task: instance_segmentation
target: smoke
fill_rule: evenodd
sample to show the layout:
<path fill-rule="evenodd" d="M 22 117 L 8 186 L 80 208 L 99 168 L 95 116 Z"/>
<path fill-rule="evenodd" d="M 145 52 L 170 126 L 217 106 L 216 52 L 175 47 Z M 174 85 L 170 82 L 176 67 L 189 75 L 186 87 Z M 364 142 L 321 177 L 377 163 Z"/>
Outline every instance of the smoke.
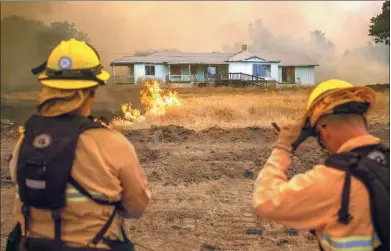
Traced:
<path fill-rule="evenodd" d="M 159 49 L 155 49 L 149 48 L 147 49 L 136 49 L 132 55 L 135 56 L 146 56 L 151 54 L 157 51 L 162 52 L 180 52 L 180 50 L 172 48 L 170 49 L 163 48 Z"/>
<path fill-rule="evenodd" d="M 158 48 L 175 48 L 181 51 L 196 52 L 206 52 L 224 50 L 239 51 L 241 43 L 251 44 L 250 49 L 265 49 L 279 51 L 295 51 L 306 52 L 320 64 L 317 70 L 318 80 L 337 77 L 364 84 L 388 81 L 388 63 L 377 56 L 386 49 L 378 45 L 370 47 L 366 44 L 370 39 L 368 35 L 369 19 L 380 13 L 382 2 L 344 1 L 263 2 L 211 2 L 207 1 L 195 2 L 145 2 L 125 1 L 85 2 L 81 1 L 67 2 L 2 2 L 1 17 L 13 14 L 41 20 L 46 23 L 65 20 L 76 24 L 77 29 L 87 33 L 91 43 L 98 49 L 104 65 L 108 67 L 111 61 L 126 55 L 142 52 L 154 51 Z M 319 30 L 324 36 L 327 45 L 321 45 L 311 40 L 310 31 Z M 261 18 L 261 22 L 254 21 Z"/>
<path fill-rule="evenodd" d="M 366 84 L 387 83 L 389 74 L 389 46 L 381 44 L 373 44 L 368 37 L 366 42 L 363 46 L 354 47 L 341 53 L 337 49 L 338 44 L 329 39 L 323 31 L 319 30 L 310 31 L 306 39 L 298 39 L 292 36 L 286 35 L 275 35 L 272 30 L 263 23 L 260 18 L 248 25 L 248 35 L 250 40 L 249 47 L 249 52 L 285 52 L 290 53 L 295 52 L 307 54 L 321 66 L 316 68 L 316 82 L 320 82 L 332 78 L 338 78 L 353 82 L 353 83 L 362 85 Z M 229 52 L 239 52 L 241 48 L 241 43 L 236 43 L 231 46 L 227 44 L 223 46 L 223 50 Z"/>
<path fill-rule="evenodd" d="M 15 15 L 26 17 L 28 17 L 32 19 L 40 19 L 51 14 L 55 9 L 55 7 L 59 7 L 58 3 L 48 2 L 20 2 L 14 1 L 16 2 L 2 2 L 1 5 L 1 17 L 3 18 L 8 16 Z"/>

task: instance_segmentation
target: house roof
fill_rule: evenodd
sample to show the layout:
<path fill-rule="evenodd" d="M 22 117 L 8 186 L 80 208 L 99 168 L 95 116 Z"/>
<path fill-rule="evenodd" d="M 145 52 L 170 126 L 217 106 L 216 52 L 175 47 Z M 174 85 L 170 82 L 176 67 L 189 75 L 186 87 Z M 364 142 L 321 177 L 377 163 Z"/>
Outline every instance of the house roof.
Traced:
<path fill-rule="evenodd" d="M 167 52 L 155 52 L 151 54 L 143 57 L 131 56 L 126 56 L 119 59 L 115 60 L 110 64 L 115 65 L 124 65 L 132 63 L 155 63 L 178 64 L 228 64 L 226 61 L 233 56 L 233 53 L 189 53 Z"/>
<path fill-rule="evenodd" d="M 252 58 L 256 57 L 266 62 L 277 62 L 281 66 L 317 66 L 319 65 L 306 55 L 298 53 L 253 53 L 246 51 L 242 51 L 238 53 L 221 53 L 217 52 L 209 53 L 190 53 L 157 51 L 146 56 L 125 56 L 119 59 L 112 61 L 110 65 L 126 65 L 138 63 L 157 64 L 227 64 L 230 62 L 246 61 Z"/>

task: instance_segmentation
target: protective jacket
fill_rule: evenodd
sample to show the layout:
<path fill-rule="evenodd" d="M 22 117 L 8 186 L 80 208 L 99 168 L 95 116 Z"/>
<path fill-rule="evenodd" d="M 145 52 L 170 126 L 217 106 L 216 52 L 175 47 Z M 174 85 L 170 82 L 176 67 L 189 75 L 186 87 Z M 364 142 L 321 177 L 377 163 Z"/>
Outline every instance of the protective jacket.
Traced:
<path fill-rule="evenodd" d="M 73 162 L 65 157 L 72 156 L 66 147 L 60 148 L 53 148 L 53 153 L 61 149 L 63 157 L 56 159 L 62 162 L 71 163 L 72 167 L 70 175 L 73 182 L 67 182 L 65 192 L 66 205 L 61 213 L 61 239 L 68 247 L 93 247 L 101 249 L 111 249 L 106 242 L 91 243 L 94 238 L 104 227 L 107 222 L 112 220 L 104 234 L 103 238 L 114 242 L 124 240 L 121 225 L 123 218 L 139 218 L 144 212 L 150 200 L 150 192 L 147 186 L 147 181 L 138 161 L 138 157 L 131 143 L 121 133 L 102 127 L 82 131 L 76 138 Z M 46 118 L 34 115 L 26 126 L 25 134 L 20 137 L 14 150 L 10 162 L 11 179 L 15 182 L 20 181 L 20 164 L 29 160 L 28 165 L 37 164 L 30 161 L 34 159 L 28 154 L 32 152 L 30 143 L 36 148 L 41 148 L 48 139 L 56 141 L 58 146 L 68 144 L 64 132 L 71 132 L 64 121 L 58 124 L 56 129 L 56 118 Z M 24 194 L 19 194 L 19 189 L 16 185 L 16 199 L 14 207 L 14 213 L 16 220 L 20 223 L 22 234 L 32 238 L 38 238 L 55 239 L 55 226 L 52 212 L 48 210 L 40 210 L 33 207 L 29 208 L 28 230 L 25 234 L 26 224 L 26 218 L 22 208 L 23 204 L 20 198 Z M 99 204 L 85 195 L 84 190 L 94 198 L 103 201 L 117 201 L 116 206 L 118 214 L 114 212 L 114 206 L 109 204 L 105 205 Z M 26 179 L 26 185 L 38 189 L 44 182 L 30 179 Z M 46 186 L 50 187 L 54 183 L 46 178 Z M 34 198 L 34 192 L 26 195 Z M 41 135 L 52 135 L 49 139 Z M 69 134 L 70 141 L 75 137 Z M 76 184 L 82 188 L 76 189 Z M 63 137 L 57 137 L 60 133 Z"/>
<path fill-rule="evenodd" d="M 375 233 L 371 219 L 369 193 L 363 183 L 353 176 L 351 181 L 349 211 L 354 217 L 348 225 L 341 224 L 338 220 L 338 213 L 341 203 L 341 194 L 345 179 L 345 172 L 340 170 L 323 165 L 317 165 L 305 173 L 296 175 L 292 179 L 288 180 L 285 173 L 292 161 L 288 153 L 278 149 L 274 149 L 255 182 L 254 204 L 258 213 L 266 218 L 280 223 L 290 227 L 302 230 L 315 229 L 316 235 L 323 249 L 327 251 L 336 250 L 340 251 L 349 250 L 372 251 L 381 244 Z M 380 143 L 380 139 L 370 135 L 355 137 L 343 144 L 337 152 L 346 152 L 361 146 L 372 145 Z"/>

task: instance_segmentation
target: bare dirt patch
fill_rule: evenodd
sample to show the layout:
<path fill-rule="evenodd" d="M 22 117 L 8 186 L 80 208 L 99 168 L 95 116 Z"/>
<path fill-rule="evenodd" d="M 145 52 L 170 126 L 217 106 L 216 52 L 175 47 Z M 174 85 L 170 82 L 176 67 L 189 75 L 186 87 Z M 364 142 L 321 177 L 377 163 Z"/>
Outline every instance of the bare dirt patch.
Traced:
<path fill-rule="evenodd" d="M 136 244 L 137 250 L 300 250 L 318 250 L 317 243 L 307 231 L 295 231 L 256 216 L 252 204 L 253 183 L 270 152 L 270 147 L 276 138 L 269 123 L 275 121 L 281 124 L 287 123 L 302 114 L 310 89 L 296 88 L 289 90 L 206 88 L 180 90 L 183 106 L 169 111 L 164 116 L 147 118 L 146 123 L 129 126 L 135 130 L 127 130 L 126 125 L 122 128 L 127 138 L 134 144 L 141 163 L 147 174 L 153 194 L 153 201 L 145 216 L 139 220 L 129 220 L 126 227 L 130 237 Z M 7 160 L 16 142 L 16 132 L 1 132 L 1 139 L 1 237 L 3 251 L 7 235 L 13 226 L 12 212 L 14 193 L 9 174 Z M 122 103 L 130 102 L 139 109 L 139 90 L 126 87 L 117 87 L 101 93 L 93 114 L 110 118 L 121 115 L 120 108 Z M 35 103 L 30 99 L 31 94 L 7 96 L 7 102 L 2 102 L 2 121 L 6 130 L 16 129 L 35 109 Z M 374 113 L 370 117 L 372 133 L 382 139 L 385 144 L 389 147 L 389 91 L 384 87 L 377 86 L 378 101 Z M 310 140 L 299 148 L 290 168 L 287 172 L 288 177 L 305 171 L 323 160 L 325 154 L 314 140 Z M 13 126 L 9 125 L 8 120 L 14 122 Z"/>
<path fill-rule="evenodd" d="M 140 220 L 129 220 L 126 226 L 130 237 L 136 244 L 137 250 L 301 250 L 317 250 L 317 244 L 307 231 L 295 231 L 256 216 L 252 206 L 252 196 L 254 181 L 269 153 L 271 144 L 276 138 L 271 130 L 259 127 L 239 128 L 226 130 L 215 127 L 199 131 L 190 130 L 180 126 L 164 126 L 125 132 L 125 134 L 135 146 L 141 162 L 148 176 L 153 194 L 153 201 L 146 215 Z M 1 137 L 2 149 L 1 154 L 2 194 L 2 246 L 4 247 L 7 234 L 14 224 L 11 217 L 13 196 L 7 165 L 7 159 L 16 141 L 16 133 L 2 133 Z M 321 162 L 325 154 L 320 150 L 315 141 L 311 140 L 298 149 L 297 156 L 288 172 L 288 176 L 303 172 L 317 163 Z M 389 146 L 389 125 L 381 124 L 372 124 L 372 132 L 383 140 Z"/>

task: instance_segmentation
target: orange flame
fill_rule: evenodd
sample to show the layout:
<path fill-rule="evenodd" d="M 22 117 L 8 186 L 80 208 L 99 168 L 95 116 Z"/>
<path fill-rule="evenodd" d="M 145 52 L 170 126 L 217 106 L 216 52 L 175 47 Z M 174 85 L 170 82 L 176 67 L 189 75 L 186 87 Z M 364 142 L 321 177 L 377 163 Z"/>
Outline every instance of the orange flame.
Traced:
<path fill-rule="evenodd" d="M 124 115 L 124 118 L 129 121 L 136 122 L 141 122 L 145 120 L 145 117 L 141 115 L 141 111 L 137 109 L 132 109 L 131 104 L 132 103 L 127 103 L 129 104 L 123 104 L 122 107 L 122 111 Z"/>
<path fill-rule="evenodd" d="M 123 117 L 115 117 L 112 122 L 115 124 L 131 124 L 143 122 L 145 119 L 146 121 L 146 116 L 161 116 L 166 114 L 168 109 L 176 107 L 180 107 L 182 104 L 180 100 L 177 92 L 169 91 L 166 93 L 161 89 L 159 83 L 155 80 L 150 81 L 145 81 L 140 92 L 141 96 L 141 103 L 144 107 L 145 112 L 144 116 L 139 109 L 133 109 L 131 103 L 126 103 L 121 106 Z M 23 126 L 19 126 L 18 130 L 19 134 L 23 134 L 25 130 Z M 95 118 L 94 121 L 98 121 Z"/>
<path fill-rule="evenodd" d="M 163 90 L 160 87 L 159 83 L 156 81 L 151 81 L 153 82 L 146 81 L 144 85 L 143 84 L 144 89 L 142 89 L 140 93 L 142 97 L 141 98 L 141 103 L 145 108 L 146 112 L 144 113 L 147 115 L 165 115 L 168 109 L 174 107 L 180 107 L 181 103 L 177 93 L 169 91 L 168 93 L 164 94 Z"/>
<path fill-rule="evenodd" d="M 144 108 L 146 114 L 142 115 L 140 110 L 132 108 L 132 103 L 123 104 L 122 107 L 123 118 L 114 118 L 113 123 L 123 123 L 127 122 L 134 123 L 141 122 L 146 120 L 146 116 L 161 116 L 166 114 L 168 109 L 175 107 L 180 107 L 182 104 L 178 96 L 178 93 L 170 91 L 166 93 L 161 89 L 159 83 L 155 80 L 150 81 L 145 81 L 140 92 L 141 96 L 141 103 Z"/>

